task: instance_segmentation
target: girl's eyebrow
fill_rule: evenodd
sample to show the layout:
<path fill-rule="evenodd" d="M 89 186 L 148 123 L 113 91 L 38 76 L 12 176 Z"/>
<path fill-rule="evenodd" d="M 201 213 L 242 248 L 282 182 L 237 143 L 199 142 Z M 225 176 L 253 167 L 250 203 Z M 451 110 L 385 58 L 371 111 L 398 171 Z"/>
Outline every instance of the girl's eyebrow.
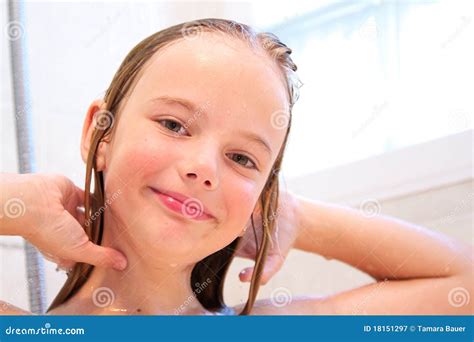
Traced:
<path fill-rule="evenodd" d="M 178 105 L 184 107 L 188 111 L 192 113 L 207 116 L 206 112 L 200 107 L 196 105 L 192 102 L 186 99 L 164 95 L 150 99 L 149 102 L 162 102 L 173 105 Z M 270 146 L 267 141 L 254 132 L 240 130 L 236 132 L 242 136 L 248 139 L 258 143 L 272 156 L 272 150 Z"/>
<path fill-rule="evenodd" d="M 272 150 L 267 142 L 257 134 L 250 131 L 246 131 L 241 130 L 237 131 L 238 134 L 247 138 L 248 139 L 258 143 L 265 148 L 265 149 L 270 155 L 271 157 L 272 153 Z"/>
<path fill-rule="evenodd" d="M 183 107 L 187 110 L 194 113 L 201 112 L 204 114 L 202 110 L 201 110 L 192 102 L 188 100 L 181 98 L 173 97 L 165 95 L 164 96 L 160 96 L 152 99 L 148 101 L 151 102 L 164 102 L 168 104 L 175 104 L 179 105 Z"/>

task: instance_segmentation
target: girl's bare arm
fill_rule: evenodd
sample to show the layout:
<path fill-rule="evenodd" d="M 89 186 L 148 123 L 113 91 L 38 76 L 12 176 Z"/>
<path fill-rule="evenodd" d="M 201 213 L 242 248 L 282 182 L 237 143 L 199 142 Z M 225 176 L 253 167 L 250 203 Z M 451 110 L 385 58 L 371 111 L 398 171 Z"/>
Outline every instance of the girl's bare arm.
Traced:
<path fill-rule="evenodd" d="M 360 211 L 340 206 L 299 198 L 300 232 L 295 242 L 295 248 L 340 260 L 367 273 L 375 279 L 376 283 L 340 293 L 325 300 L 326 305 L 338 314 L 472 314 L 473 308 L 470 298 L 473 293 L 473 247 L 463 244 L 449 237 L 420 226 L 380 214 L 372 217 L 366 216 Z"/>
<path fill-rule="evenodd" d="M 275 308 L 269 300 L 257 301 L 254 314 L 412 314 L 472 314 L 473 274 L 473 246 L 466 245 L 449 237 L 420 226 L 380 214 L 373 217 L 367 217 L 360 211 L 344 207 L 311 200 L 297 196 L 298 235 L 295 241 L 294 248 L 318 254 L 328 258 L 340 260 L 372 276 L 376 282 L 371 284 L 325 297 L 294 298 L 286 307 Z"/>

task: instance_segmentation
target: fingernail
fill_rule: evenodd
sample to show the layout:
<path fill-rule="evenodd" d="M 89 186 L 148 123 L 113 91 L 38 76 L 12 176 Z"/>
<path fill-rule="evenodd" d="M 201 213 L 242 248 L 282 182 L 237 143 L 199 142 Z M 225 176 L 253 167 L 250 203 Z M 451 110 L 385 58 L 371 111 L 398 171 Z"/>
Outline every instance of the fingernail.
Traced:
<path fill-rule="evenodd" d="M 242 281 L 245 282 L 249 282 L 250 280 L 249 275 L 251 270 L 250 269 L 246 269 L 242 271 L 241 270 L 240 274 L 243 279 Z"/>

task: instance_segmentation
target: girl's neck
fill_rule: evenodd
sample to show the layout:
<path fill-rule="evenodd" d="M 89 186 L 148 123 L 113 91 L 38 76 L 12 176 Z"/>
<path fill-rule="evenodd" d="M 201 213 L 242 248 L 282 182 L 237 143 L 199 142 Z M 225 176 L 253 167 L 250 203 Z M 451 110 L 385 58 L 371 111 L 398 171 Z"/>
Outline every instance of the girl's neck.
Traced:
<path fill-rule="evenodd" d="M 126 255 L 128 263 L 125 270 L 119 271 L 111 268 L 95 267 L 86 282 L 73 297 L 64 304 L 65 310 L 79 314 L 140 315 L 191 315 L 208 313 L 199 302 L 191 287 L 191 274 L 194 264 L 188 264 L 184 265 L 171 263 L 165 258 L 153 255 L 153 251 L 136 250 L 125 241 L 121 239 L 122 235 L 115 237 L 109 235 L 113 231 L 109 225 L 104 231 L 102 245 L 117 249 Z"/>
<path fill-rule="evenodd" d="M 139 277 L 141 267 L 137 265 L 134 270 L 126 271 L 131 267 L 121 272 L 110 269 L 95 267 L 91 273 L 89 278 L 74 296 L 61 306 L 50 313 L 56 314 L 101 315 L 199 315 L 210 314 L 202 306 L 191 289 L 185 270 L 176 270 L 160 277 L 156 281 L 150 277 Z"/>

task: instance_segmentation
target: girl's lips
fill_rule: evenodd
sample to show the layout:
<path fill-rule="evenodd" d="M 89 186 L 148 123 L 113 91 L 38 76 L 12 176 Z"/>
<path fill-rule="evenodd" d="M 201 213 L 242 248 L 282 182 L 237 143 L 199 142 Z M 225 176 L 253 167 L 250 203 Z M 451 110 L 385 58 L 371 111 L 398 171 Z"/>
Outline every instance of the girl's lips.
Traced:
<path fill-rule="evenodd" d="M 168 209 L 185 217 L 196 220 L 206 220 L 213 219 L 213 217 L 205 212 L 202 204 L 199 200 L 195 199 L 189 198 L 185 201 L 186 204 L 177 199 L 154 188 L 150 188 L 157 196 L 164 205 Z"/>

